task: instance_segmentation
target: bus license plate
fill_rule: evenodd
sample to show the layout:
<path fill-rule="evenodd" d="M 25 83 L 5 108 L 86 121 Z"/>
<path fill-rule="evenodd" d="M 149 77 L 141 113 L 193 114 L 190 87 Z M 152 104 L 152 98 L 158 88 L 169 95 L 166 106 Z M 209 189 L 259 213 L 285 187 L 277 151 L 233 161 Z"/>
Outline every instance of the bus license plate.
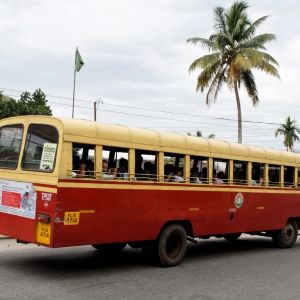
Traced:
<path fill-rule="evenodd" d="M 80 212 L 65 212 L 64 219 L 64 225 L 77 225 L 79 224 L 79 220 Z"/>
<path fill-rule="evenodd" d="M 36 239 L 37 242 L 44 244 L 50 244 L 51 230 L 51 224 L 49 223 L 50 224 L 39 222 L 37 222 Z"/>

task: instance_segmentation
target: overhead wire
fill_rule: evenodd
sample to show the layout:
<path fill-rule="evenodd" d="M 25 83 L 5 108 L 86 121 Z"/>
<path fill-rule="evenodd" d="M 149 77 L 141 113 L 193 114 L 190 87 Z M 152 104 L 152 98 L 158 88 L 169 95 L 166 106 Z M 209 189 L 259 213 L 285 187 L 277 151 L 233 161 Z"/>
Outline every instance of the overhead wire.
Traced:
<path fill-rule="evenodd" d="M 217 117 L 205 116 L 191 114 L 166 111 L 142 108 L 131 106 L 122 105 L 107 103 L 102 102 L 101 104 L 104 105 L 113 106 L 118 107 L 135 109 L 140 110 L 156 112 L 172 114 L 184 116 L 190 116 L 203 118 L 207 118 L 219 120 L 222 120 L 236 122 L 238 121 L 235 119 Z M 252 123 L 261 124 L 276 125 L 280 125 L 279 123 L 267 122 L 258 121 L 242 120 L 243 123 Z M 45 93 L 46 97 L 51 97 L 61 99 L 71 100 L 73 101 L 73 98 L 59 96 L 51 95 L 46 95 Z M 0 87 L 0 90 L 5 90 L 24 93 L 23 92 L 25 91 L 22 91 Z M 90 103 L 92 102 L 88 100 L 78 99 L 74 99 L 76 101 L 80 101 Z M 52 104 L 53 103 L 61 105 L 68 105 L 72 106 L 72 104 L 66 104 L 54 102 L 52 100 Z M 80 107 L 80 108 L 93 109 L 93 108 L 84 107 Z M 104 110 L 110 112 L 116 112 L 114 111 Z"/>

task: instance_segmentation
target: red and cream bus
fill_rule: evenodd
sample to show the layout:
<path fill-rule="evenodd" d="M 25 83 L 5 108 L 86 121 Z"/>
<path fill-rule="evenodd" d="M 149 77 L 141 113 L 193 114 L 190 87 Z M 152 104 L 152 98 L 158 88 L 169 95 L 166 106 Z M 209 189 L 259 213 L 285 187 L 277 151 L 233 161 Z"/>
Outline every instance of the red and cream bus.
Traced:
<path fill-rule="evenodd" d="M 45 116 L 24 116 L 0 120 L 0 234 L 15 238 L 20 242 L 37 244 L 52 248 L 85 245 L 91 245 L 100 251 L 111 254 L 122 250 L 127 243 L 132 247 L 141 247 L 143 251 L 156 257 L 162 265 L 167 267 L 177 265 L 184 257 L 188 241 L 194 242 L 196 238 L 223 237 L 229 240 L 235 240 L 243 233 L 271 237 L 275 245 L 282 248 L 291 247 L 296 241 L 300 224 L 300 191 L 298 187 L 298 170 L 300 166 L 300 154 L 190 136 L 83 120 L 58 118 Z M 89 160 L 90 168 L 85 178 L 72 178 L 78 167 L 78 152 L 83 160 Z M 105 176 L 102 167 L 103 158 L 107 160 L 110 167 L 120 168 L 115 178 Z M 183 167 L 182 180 L 172 180 L 171 168 Z M 121 161 L 126 162 L 126 167 L 121 170 Z M 221 178 L 217 180 L 218 173 Z"/>

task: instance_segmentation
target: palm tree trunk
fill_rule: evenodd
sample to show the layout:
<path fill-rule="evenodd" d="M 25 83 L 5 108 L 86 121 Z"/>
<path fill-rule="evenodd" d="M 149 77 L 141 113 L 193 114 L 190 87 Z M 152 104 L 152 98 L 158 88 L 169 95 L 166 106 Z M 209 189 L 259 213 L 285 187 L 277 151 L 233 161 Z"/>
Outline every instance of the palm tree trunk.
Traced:
<path fill-rule="evenodd" d="M 238 115 L 238 143 L 242 143 L 242 123 L 241 108 L 239 95 L 238 93 L 237 82 L 238 81 L 234 80 L 234 88 L 236 99 Z"/>

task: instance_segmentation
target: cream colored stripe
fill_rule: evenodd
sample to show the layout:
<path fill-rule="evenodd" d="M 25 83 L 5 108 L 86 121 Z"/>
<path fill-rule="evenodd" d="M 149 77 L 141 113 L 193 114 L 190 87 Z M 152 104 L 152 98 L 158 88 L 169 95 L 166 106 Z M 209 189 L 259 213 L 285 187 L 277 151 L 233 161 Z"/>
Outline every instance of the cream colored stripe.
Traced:
<path fill-rule="evenodd" d="M 95 184 L 89 183 L 80 183 L 73 181 L 75 182 L 62 182 L 58 184 L 58 187 L 71 188 L 109 189 L 116 189 L 131 190 L 129 189 L 138 190 L 166 190 L 189 191 L 197 191 L 230 192 L 253 193 L 260 193 L 279 194 L 277 193 L 286 194 L 300 194 L 300 189 L 290 189 L 289 191 L 280 189 L 263 188 L 255 187 L 246 188 L 239 186 L 234 186 L 226 188 L 222 187 L 219 184 L 218 187 L 211 185 L 211 187 L 198 185 L 194 187 L 188 186 L 184 184 L 176 184 L 176 183 L 169 185 L 159 185 L 155 183 L 150 182 L 148 183 L 146 182 L 141 185 L 133 183 L 131 184 L 111 184 L 99 183 Z"/>
<path fill-rule="evenodd" d="M 34 184 L 34 188 L 38 191 L 43 192 L 53 193 L 56 194 L 57 192 L 57 188 L 52 188 L 40 186 L 35 186 Z"/>
<path fill-rule="evenodd" d="M 95 210 L 79 210 L 80 213 L 95 213 Z"/>
<path fill-rule="evenodd" d="M 199 208 L 189 208 L 189 211 L 199 211 Z"/>
<path fill-rule="evenodd" d="M 265 208 L 263 207 L 257 207 L 258 210 L 263 210 Z"/>

